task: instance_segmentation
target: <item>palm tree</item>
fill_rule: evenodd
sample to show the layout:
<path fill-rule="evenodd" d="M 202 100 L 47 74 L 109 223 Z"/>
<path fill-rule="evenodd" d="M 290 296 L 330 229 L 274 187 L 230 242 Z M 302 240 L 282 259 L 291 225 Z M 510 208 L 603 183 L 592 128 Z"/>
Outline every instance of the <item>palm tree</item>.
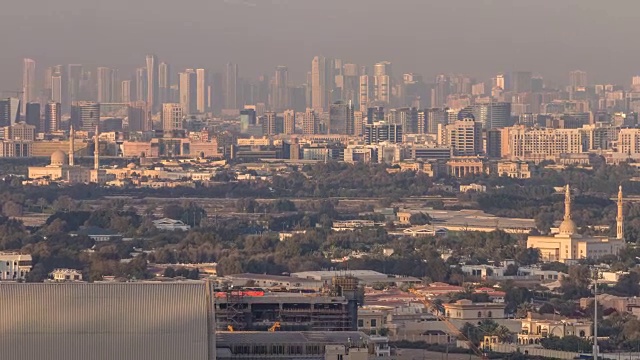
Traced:
<path fill-rule="evenodd" d="M 516 317 L 519 318 L 523 318 L 527 317 L 528 313 L 534 311 L 533 306 L 530 302 L 526 302 L 519 305 L 516 312 Z"/>

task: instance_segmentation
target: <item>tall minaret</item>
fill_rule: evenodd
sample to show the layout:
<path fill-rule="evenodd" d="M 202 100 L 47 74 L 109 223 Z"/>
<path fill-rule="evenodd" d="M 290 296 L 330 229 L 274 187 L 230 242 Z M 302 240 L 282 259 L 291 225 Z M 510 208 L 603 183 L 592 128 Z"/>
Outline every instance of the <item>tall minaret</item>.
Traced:
<path fill-rule="evenodd" d="M 95 140 L 94 159 L 94 169 L 97 170 L 99 169 L 99 129 L 97 125 L 96 127 L 95 136 Z"/>
<path fill-rule="evenodd" d="M 624 239 L 624 229 L 623 222 L 624 224 L 623 215 L 623 195 L 622 186 L 619 186 L 618 198 L 617 207 L 617 216 L 616 220 L 617 224 L 617 239 Z"/>
<path fill-rule="evenodd" d="M 565 196 L 565 209 L 564 220 L 566 221 L 571 220 L 571 196 L 570 187 L 567 183 L 566 187 Z"/>
<path fill-rule="evenodd" d="M 70 129 L 70 141 L 68 158 L 68 162 L 69 166 L 74 166 L 75 145 L 74 143 L 75 137 L 75 133 L 72 125 L 71 124 Z"/>

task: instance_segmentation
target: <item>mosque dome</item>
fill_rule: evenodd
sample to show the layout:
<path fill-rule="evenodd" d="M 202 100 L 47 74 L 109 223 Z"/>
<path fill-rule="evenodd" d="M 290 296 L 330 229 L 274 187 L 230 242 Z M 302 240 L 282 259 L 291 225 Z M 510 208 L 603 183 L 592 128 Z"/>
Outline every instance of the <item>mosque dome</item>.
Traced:
<path fill-rule="evenodd" d="M 56 150 L 56 151 L 52 153 L 51 158 L 50 165 L 56 166 L 60 166 L 68 164 L 67 163 L 67 156 L 64 152 L 60 150 Z"/>
<path fill-rule="evenodd" d="M 559 233 L 561 234 L 570 235 L 577 234 L 577 227 L 575 223 L 572 219 L 569 218 L 562 221 L 561 225 L 559 227 Z"/>

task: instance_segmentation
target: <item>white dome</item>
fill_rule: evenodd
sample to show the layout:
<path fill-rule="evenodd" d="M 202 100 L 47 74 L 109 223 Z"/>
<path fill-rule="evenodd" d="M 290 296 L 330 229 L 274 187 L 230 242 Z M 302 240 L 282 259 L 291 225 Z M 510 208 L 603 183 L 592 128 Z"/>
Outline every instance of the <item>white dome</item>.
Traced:
<path fill-rule="evenodd" d="M 66 165 L 67 163 L 67 156 L 64 152 L 60 150 L 56 150 L 56 151 L 52 153 L 51 158 L 50 164 L 55 166 L 59 166 Z"/>

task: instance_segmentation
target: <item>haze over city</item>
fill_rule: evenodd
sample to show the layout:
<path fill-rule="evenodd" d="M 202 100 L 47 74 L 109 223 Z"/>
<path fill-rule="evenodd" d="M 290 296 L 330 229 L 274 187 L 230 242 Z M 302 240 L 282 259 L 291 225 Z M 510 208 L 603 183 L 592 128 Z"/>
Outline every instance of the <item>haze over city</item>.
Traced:
<path fill-rule="evenodd" d="M 454 0 L 441 1 L 383 0 L 357 1 L 262 0 L 108 1 L 59 0 L 54 2 L 12 2 L 4 6 L 0 18 L 0 30 L 5 36 L 0 64 L 0 88 L 19 88 L 21 59 L 27 57 L 38 61 L 40 74 L 45 67 L 57 64 L 80 63 L 86 67 L 107 66 L 129 73 L 142 64 L 146 53 L 155 53 L 176 68 L 197 67 L 220 69 L 228 62 L 238 63 L 242 77 L 251 78 L 270 72 L 277 65 L 287 65 L 294 80 L 301 83 L 313 56 L 321 55 L 359 64 L 372 64 L 378 61 L 391 61 L 399 72 L 415 72 L 429 78 L 441 73 L 456 72 L 486 79 L 498 72 L 526 70 L 542 75 L 549 84 L 566 83 L 566 73 L 574 68 L 588 71 L 592 83 L 617 83 L 628 86 L 630 77 L 640 72 L 637 61 L 640 51 L 630 40 L 636 30 L 635 16 L 640 10 L 640 2 L 629 0 L 611 2 L 591 0 L 532 1 L 488 0 L 484 1 Z"/>

